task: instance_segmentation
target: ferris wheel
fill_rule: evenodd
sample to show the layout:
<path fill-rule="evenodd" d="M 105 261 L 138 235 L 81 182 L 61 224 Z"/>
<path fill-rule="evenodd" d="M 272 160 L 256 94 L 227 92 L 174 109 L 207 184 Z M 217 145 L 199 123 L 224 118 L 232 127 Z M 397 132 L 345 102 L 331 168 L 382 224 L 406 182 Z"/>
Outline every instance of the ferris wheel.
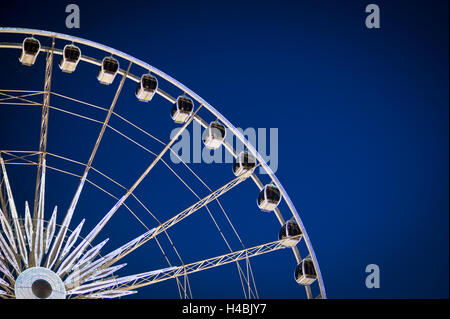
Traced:
<path fill-rule="evenodd" d="M 305 289 L 307 298 L 327 298 L 318 262 L 306 230 L 294 205 L 280 182 L 264 159 L 242 133 L 215 108 L 198 95 L 176 80 L 153 66 L 118 50 L 92 41 L 64 34 L 39 30 L 1 27 L 0 35 L 10 37 L 16 41 L 0 42 L 0 48 L 16 52 L 19 60 L 1 61 L 10 65 L 15 64 L 26 71 L 38 67 L 39 58 L 46 69 L 41 72 L 44 82 L 39 90 L 29 90 L 10 87 L 0 89 L 0 104 L 4 107 L 28 107 L 38 109 L 40 116 L 39 130 L 35 132 L 35 149 L 0 148 L 0 205 L 0 298 L 62 299 L 67 298 L 118 298 L 139 292 L 142 287 L 175 281 L 180 299 L 193 297 L 189 276 L 195 273 L 212 272 L 222 265 L 234 264 L 245 298 L 260 298 L 251 265 L 257 263 L 260 255 L 275 254 L 282 250 L 292 250 L 296 263 L 292 262 L 292 273 L 282 274 Z M 207 149 L 214 150 L 222 149 L 233 158 L 227 181 L 218 187 L 211 186 L 173 150 L 174 142 L 195 123 L 203 128 L 202 142 Z M 274 239 L 250 246 L 245 245 L 238 232 L 239 226 L 232 222 L 237 217 L 226 211 L 222 196 L 232 199 L 233 189 L 251 183 L 256 192 L 244 194 L 256 200 L 259 211 L 274 215 L 279 223 L 278 230 L 269 236 Z M 227 249 L 188 263 L 170 232 L 201 213 L 209 216 Z M 158 163 L 163 166 L 195 197 L 194 201 L 175 213 L 163 216 L 152 210 L 152 196 L 142 199 L 142 188 L 148 187 L 147 179 L 156 184 L 153 172 Z M 143 161 L 127 162 L 132 182 L 127 184 L 104 172 L 97 164 L 99 150 L 105 137 L 110 133 L 150 155 L 143 168 L 139 166 Z M 52 133 L 49 113 L 60 113 L 87 123 L 95 124 L 93 143 L 84 157 L 68 146 L 64 154 L 51 150 Z M 158 98 L 167 108 L 165 112 L 172 125 L 166 129 L 179 128 L 166 143 L 141 125 L 128 118 L 126 112 L 119 114 L 116 107 L 124 95 L 143 105 L 151 105 Z M 111 94 L 109 104 L 101 106 L 94 103 L 90 97 L 69 96 L 60 91 L 53 90 L 56 72 L 63 72 L 69 77 L 78 72 L 82 64 L 88 65 L 93 74 L 82 72 L 82 76 L 95 78 L 99 88 L 109 88 Z M 140 264 L 142 272 L 130 274 L 124 261 L 129 254 L 148 250 L 148 243 L 154 243 L 166 264 L 158 268 L 144 261 Z M 51 211 L 45 208 L 46 194 L 53 191 L 49 187 L 49 171 L 77 182 L 73 190 L 55 182 L 53 187 L 71 192 L 69 202 L 61 202 Z M 11 170 L 23 167 L 32 168 L 34 173 L 24 175 L 32 180 L 32 201 L 18 204 L 13 191 L 15 180 Z M 109 227 L 120 209 L 126 211 L 140 223 L 143 229 L 134 237 Z M 96 189 L 95 202 L 100 193 L 114 204 L 102 206 L 102 213 L 95 217 L 78 206 L 81 198 L 92 189 Z M 206 192 L 197 191 L 173 167 L 166 158 L 168 154 L 176 156 L 183 168 Z M 214 203 L 240 247 L 233 246 L 211 211 Z M 167 206 L 178 199 L 167 191 L 152 195 L 163 198 Z M 115 242 L 122 243 L 112 248 L 107 245 L 108 239 L 102 236 L 107 229 L 114 234 Z M 69 104 L 83 105 L 83 110 L 56 105 L 51 101 L 57 98 Z M 240 152 L 225 138 L 231 135 L 246 146 Z M 87 230 L 83 229 L 85 219 L 77 224 L 73 223 L 78 214 L 95 224 Z M 119 129 L 111 123 L 114 119 L 123 124 Z M 153 223 L 142 221 L 145 214 Z M 130 82 L 136 87 L 132 92 L 128 87 Z M 93 115 L 94 110 L 100 114 L 100 119 Z M 98 199 L 98 205 L 109 202 Z M 134 176 L 132 168 L 141 173 Z M 137 134 L 146 137 L 138 141 Z M 84 130 L 80 124 L 76 130 Z M 115 160 L 109 156 L 108 162 Z"/>

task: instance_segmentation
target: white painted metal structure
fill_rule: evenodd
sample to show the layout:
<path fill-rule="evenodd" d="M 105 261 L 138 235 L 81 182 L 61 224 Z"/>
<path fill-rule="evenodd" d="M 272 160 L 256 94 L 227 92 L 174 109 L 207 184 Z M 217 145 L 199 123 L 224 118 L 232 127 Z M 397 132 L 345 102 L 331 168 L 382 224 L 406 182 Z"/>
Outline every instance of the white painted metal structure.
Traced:
<path fill-rule="evenodd" d="M 62 71 L 67 73 L 71 73 L 75 70 L 77 65 L 80 60 L 81 56 L 81 52 L 79 48 L 73 45 L 66 45 L 63 50 L 63 52 L 62 57 L 60 61 L 59 66 Z"/>
<path fill-rule="evenodd" d="M 204 131 L 202 139 L 205 146 L 212 149 L 216 149 L 219 148 L 222 144 L 226 136 L 226 129 L 223 125 L 216 121 L 210 123 L 208 128 Z"/>
<path fill-rule="evenodd" d="M 177 281 L 181 297 L 188 297 L 190 289 L 188 274 L 229 263 L 236 262 L 242 283 L 248 285 L 248 296 L 244 288 L 245 298 L 258 297 L 256 286 L 252 289 L 250 281 L 251 274 L 250 258 L 265 253 L 288 247 L 294 241 L 303 239 L 317 274 L 317 281 L 320 292 L 319 296 L 313 296 L 309 286 L 305 286 L 307 298 L 327 298 L 318 262 L 305 228 L 294 205 L 280 182 L 263 158 L 236 128 L 218 111 L 194 92 L 160 70 L 142 61 L 122 52 L 95 42 L 68 35 L 40 30 L 2 27 L 0 33 L 51 38 L 52 47 L 41 46 L 40 51 L 47 53 L 44 91 L 0 90 L 0 104 L 42 106 L 40 146 L 38 151 L 10 150 L 0 150 L 0 157 L 3 185 L 6 190 L 6 201 L 1 195 L 0 226 L 0 298 L 15 298 L 13 282 L 29 268 L 38 275 L 41 268 L 56 275 L 64 282 L 64 292 L 68 298 L 116 298 L 135 293 L 134 289 L 172 278 Z M 289 209 L 290 218 L 294 218 L 301 230 L 301 238 L 284 239 L 237 251 L 230 249 L 230 253 L 189 264 L 179 265 L 166 268 L 118 278 L 113 274 L 126 264 L 114 265 L 121 259 L 151 239 L 157 240 L 158 234 L 165 234 L 171 243 L 167 230 L 203 207 L 213 201 L 219 201 L 219 197 L 250 177 L 261 191 L 264 186 L 254 171 L 238 176 L 223 186 L 214 191 L 208 187 L 210 194 L 202 198 L 194 193 L 198 201 L 183 211 L 102 257 L 100 253 L 107 240 L 92 247 L 93 241 L 121 206 L 133 213 L 126 203 L 127 198 L 132 197 L 137 201 L 151 214 L 133 192 L 159 161 L 170 168 L 162 157 L 168 152 L 175 141 L 194 120 L 207 129 L 209 124 L 197 113 L 202 108 L 207 110 L 246 146 L 248 152 L 256 158 L 256 165 L 262 167 L 279 190 Z M 158 78 L 158 83 L 164 81 L 174 86 L 198 104 L 191 116 L 186 119 L 178 133 L 167 143 L 159 154 L 153 153 L 155 158 L 131 187 L 124 187 L 91 166 L 106 129 L 111 129 L 133 142 L 134 141 L 108 124 L 111 117 L 115 115 L 146 134 L 151 135 L 113 111 L 126 79 L 139 83 L 141 78 L 129 72 L 132 65 L 139 66 Z M 54 95 L 87 105 L 95 106 L 51 91 L 53 55 L 63 55 L 63 50 L 55 47 L 55 39 L 66 41 L 78 46 L 86 46 L 100 50 L 107 54 L 125 60 L 129 63 L 127 69 L 119 69 L 117 73 L 122 78 L 110 107 L 102 109 L 108 114 L 103 122 L 66 111 L 64 112 L 100 123 L 102 127 L 87 163 L 81 163 L 47 151 L 47 137 L 48 113 L 50 109 L 61 110 L 49 104 L 50 97 Z M 100 188 L 87 178 L 90 170 L 100 173 L 123 189 L 125 193 L 118 197 L 104 192 L 116 199 L 116 203 L 86 236 L 80 237 L 84 220 L 71 232 L 69 228 L 81 193 L 86 183 Z M 80 182 L 72 201 L 61 225 L 56 224 L 56 206 L 48 222 L 45 220 L 44 211 L 46 169 L 53 169 L 79 178 Z M 26 202 L 24 220 L 18 216 L 5 165 L 36 165 L 38 169 L 35 201 L 32 214 Z M 84 166 L 84 173 L 79 175 L 46 165 L 47 156 L 78 164 Z M 156 93 L 173 104 L 177 99 L 158 87 Z M 0 43 L 0 48 L 22 49 L 22 43 Z M 99 66 L 103 62 L 87 56 L 81 56 L 80 60 Z M 285 220 L 279 208 L 274 211 L 281 226 L 285 224 Z M 238 154 L 225 140 L 223 147 L 236 158 Z M 303 260 L 296 245 L 292 249 L 298 264 Z M 238 263 L 239 260 L 247 260 L 247 278 Z M 29 97 L 43 95 L 43 103 L 32 102 Z"/>
<path fill-rule="evenodd" d="M 25 38 L 23 42 L 22 54 L 21 55 L 19 59 L 19 60 L 23 65 L 30 66 L 34 64 L 40 50 L 40 43 L 37 39 L 31 38 Z"/>

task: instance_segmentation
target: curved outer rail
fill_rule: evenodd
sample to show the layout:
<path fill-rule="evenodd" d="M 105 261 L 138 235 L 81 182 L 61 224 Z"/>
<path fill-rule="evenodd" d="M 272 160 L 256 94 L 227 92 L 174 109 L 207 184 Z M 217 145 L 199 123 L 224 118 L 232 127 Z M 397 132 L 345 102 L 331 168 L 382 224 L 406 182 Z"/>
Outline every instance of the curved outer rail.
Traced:
<path fill-rule="evenodd" d="M 60 39 L 81 44 L 104 51 L 133 63 L 157 75 L 177 87 L 182 91 L 189 95 L 213 114 L 230 129 L 235 136 L 245 145 L 255 158 L 259 161 L 266 172 L 281 191 L 283 197 L 302 231 L 304 239 L 308 249 L 310 256 L 313 260 L 318 277 L 318 281 L 322 298 L 326 298 L 326 291 L 324 285 L 323 280 L 318 261 L 306 230 L 295 206 L 283 186 L 274 173 L 254 147 L 219 111 L 194 92 L 175 79 L 153 66 L 121 51 L 99 43 L 85 39 L 60 33 L 34 29 L 11 27 L 0 27 L 0 33 L 9 33 L 33 35 Z M 299 255 L 295 247 L 297 260 Z"/>

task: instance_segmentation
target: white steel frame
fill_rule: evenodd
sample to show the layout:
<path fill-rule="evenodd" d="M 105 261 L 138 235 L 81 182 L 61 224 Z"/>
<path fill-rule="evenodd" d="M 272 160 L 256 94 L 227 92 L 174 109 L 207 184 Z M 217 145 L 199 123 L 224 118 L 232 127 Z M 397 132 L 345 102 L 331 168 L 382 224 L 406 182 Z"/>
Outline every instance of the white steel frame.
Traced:
<path fill-rule="evenodd" d="M 319 298 L 326 298 L 326 293 L 318 261 L 308 235 L 296 208 L 279 180 L 255 148 L 219 111 L 190 89 L 155 67 L 127 54 L 107 46 L 88 40 L 64 34 L 34 29 L 0 27 L 0 33 L 20 34 L 47 37 L 52 39 L 52 47 L 41 47 L 41 51 L 47 52 L 47 59 L 53 59 L 53 54 L 62 55 L 64 50 L 53 47 L 55 39 L 64 40 L 77 44 L 92 47 L 128 61 L 129 65 L 127 70 L 119 69 L 117 73 L 121 75 L 122 79 L 113 101 L 103 122 L 88 118 L 86 119 L 102 123 L 102 128 L 88 162 L 85 166 L 84 174 L 80 178 L 79 186 L 59 232 L 56 236 L 51 249 L 45 247 L 49 252 L 45 266 L 49 267 L 58 266 L 58 275 L 69 271 L 81 259 L 87 257 L 83 253 L 103 227 L 121 205 L 129 209 L 124 202 L 130 196 L 138 200 L 132 192 L 140 183 L 167 151 L 185 128 L 194 120 L 206 129 L 209 125 L 197 113 L 200 108 L 204 107 L 226 126 L 247 148 L 267 173 L 273 183 L 280 189 L 282 196 L 301 230 L 309 255 L 315 266 L 320 290 Z M 111 128 L 121 135 L 126 136 L 113 128 L 107 123 L 114 112 L 114 108 L 126 78 L 138 83 L 141 78 L 128 72 L 133 64 L 141 67 L 176 87 L 200 104 L 194 113 L 177 134 L 156 157 L 139 178 L 124 194 L 98 224 L 59 264 L 57 258 L 62 248 L 63 242 L 79 197 L 91 168 L 93 159 L 106 128 Z M 46 140 L 48 109 L 58 109 L 49 105 L 50 94 L 59 95 L 50 91 L 51 75 L 51 67 L 48 62 L 44 91 L 0 90 L 0 103 L 16 105 L 35 105 L 43 107 L 41 138 L 41 145 L 39 151 L 15 151 L 1 150 L 0 155 L 6 154 L 22 161 L 16 163 L 10 160 L 10 164 L 25 165 L 37 165 L 40 170 L 36 187 L 36 208 L 42 207 L 39 201 L 43 202 L 45 185 L 45 172 Z M 130 294 L 129 290 L 158 281 L 185 276 L 189 273 L 212 267 L 211 260 L 215 261 L 214 265 L 218 265 L 247 258 L 269 251 L 285 248 L 280 241 L 277 241 L 202 261 L 182 267 L 173 267 L 113 280 L 110 287 L 117 287 L 110 295 L 103 287 L 86 296 L 106 298 Z M 198 202 L 159 226 L 151 230 L 100 259 L 99 268 L 106 273 L 115 267 L 109 267 L 115 262 L 147 241 L 210 202 L 216 199 L 249 176 L 236 178 Z M 156 93 L 174 104 L 176 99 L 158 87 Z M 21 49 L 23 43 L 0 43 L 0 48 Z M 79 60 L 100 66 L 102 62 L 84 55 Z M 45 97 L 42 104 L 24 98 L 41 94 Z M 264 186 L 254 172 L 250 177 L 261 191 Z M 278 207 L 274 212 L 282 226 L 286 222 Z M 298 264 L 302 259 L 297 247 L 291 247 Z M 230 144 L 223 142 L 224 147 L 236 158 L 237 154 Z M 31 161 L 27 156 L 39 155 L 39 162 Z M 310 287 L 305 286 L 308 298 L 313 298 Z M 0 244 L 7 245 L 7 240 L 0 234 Z M 85 285 L 72 288 L 72 293 L 81 290 Z M 3 102 L 9 99 L 16 99 L 22 102 Z M 38 254 L 33 262 L 39 261 L 43 257 Z M 123 285 L 126 282 L 132 283 L 126 290 Z M 19 267 L 13 257 L 12 266 Z M 43 247 L 44 242 L 38 239 L 37 243 Z M 103 246 L 103 242 L 94 248 L 99 249 Z M 23 243 L 19 242 L 19 249 L 23 249 Z M 21 92 L 20 96 L 10 95 Z M 75 176 L 75 173 L 63 172 Z M 12 193 L 7 195 L 12 200 Z M 56 211 L 51 219 L 56 218 Z M 28 155 L 16 156 L 23 153 Z M 35 250 L 40 252 L 44 248 Z M 17 249 L 15 246 L 8 249 Z"/>

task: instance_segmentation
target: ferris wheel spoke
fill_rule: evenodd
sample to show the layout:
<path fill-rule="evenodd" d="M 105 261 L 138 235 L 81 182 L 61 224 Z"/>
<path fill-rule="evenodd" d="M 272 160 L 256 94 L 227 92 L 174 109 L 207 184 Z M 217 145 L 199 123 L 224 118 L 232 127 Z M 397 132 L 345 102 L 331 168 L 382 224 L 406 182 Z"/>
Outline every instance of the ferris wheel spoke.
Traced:
<path fill-rule="evenodd" d="M 18 160 L 22 160 L 22 162 L 26 162 L 26 159 L 30 157 L 38 155 L 39 152 L 30 152 L 30 154 L 26 154 L 21 156 L 18 156 L 7 151 L 2 151 L 2 153 L 11 157 L 10 159 L 4 159 L 4 163 L 7 164 L 8 164 L 11 162 Z"/>
<path fill-rule="evenodd" d="M 14 281 L 14 278 L 7 266 L 5 265 L 3 261 L 4 260 L 1 256 L 0 259 L 0 272 L 2 272 L 5 276 L 9 278 L 10 281 Z"/>
<path fill-rule="evenodd" d="M 125 122 L 148 136 L 157 141 L 163 145 L 167 145 L 165 143 L 156 138 L 152 135 L 146 131 L 116 113 L 112 113 Z M 150 153 L 156 157 L 157 154 L 148 149 L 144 146 L 135 141 L 123 133 L 116 129 L 108 125 L 109 128 L 146 151 Z M 201 199 L 196 193 L 170 166 L 167 162 L 161 159 L 162 163 L 195 195 L 199 199 Z M 212 193 L 212 190 L 181 158 L 180 159 L 186 167 L 196 178 L 200 180 L 205 187 Z M 220 207 L 234 231 L 242 245 L 244 249 L 245 248 L 243 244 L 229 218 L 223 208 L 218 199 L 216 199 L 218 202 Z M 206 205 L 206 208 L 217 227 L 219 232 L 223 238 L 228 247 L 232 251 L 229 245 L 227 240 L 217 224 L 214 219 L 210 211 Z M 155 216 L 136 198 L 136 199 L 143 207 L 145 209 L 157 220 Z M 189 287 L 189 279 L 184 280 L 185 284 Z M 238 263 L 237 263 L 240 276 L 242 271 Z M 178 154 L 176 154 L 171 148 L 170 150 L 173 154 L 179 158 Z M 246 279 L 246 284 L 249 285 L 249 281 L 244 274 L 244 279 Z M 108 179 L 110 179 L 100 172 L 96 171 L 100 174 Z M 112 180 L 112 182 L 123 188 L 123 186 L 118 184 Z M 196 121 L 199 118 L 197 114 L 195 117 Z M 135 218 L 136 218 L 140 221 L 138 217 L 133 214 Z M 186 287 L 184 287 L 185 293 L 186 295 Z M 176 250 L 172 243 L 173 248 Z M 166 233 L 167 237 L 169 235 Z M 181 261 L 181 257 L 179 256 L 179 257 Z"/>
<path fill-rule="evenodd" d="M 182 182 L 200 201 L 201 197 L 186 183 L 182 177 L 180 177 L 168 163 L 161 158 L 161 162 Z M 214 192 L 213 191 L 182 159 L 171 149 L 170 151 L 176 156 L 180 159 L 180 160 L 193 175 L 202 182 L 202 183 L 210 192 Z M 138 146 L 148 152 L 155 156 L 156 154 L 142 145 L 138 143 L 121 132 L 117 130 L 110 126 L 111 129 Z M 225 242 L 228 248 L 232 251 L 227 240 L 213 216 L 210 210 L 206 204 L 205 207 L 218 230 Z M 215 198 L 227 219 L 234 231 L 242 245 L 244 249 L 245 248 L 240 238 L 226 213 L 223 208 L 218 198 Z M 136 199 L 150 215 L 157 220 L 155 216 L 136 198 Z M 137 130 L 138 129 L 153 138 L 155 138 L 149 134 L 145 131 L 136 126 Z M 161 144 L 165 145 L 165 143 L 158 140 Z M 241 271 L 239 264 L 238 266 L 238 270 Z M 134 124 L 130 123 L 133 126 L 135 126 Z"/>
<path fill-rule="evenodd" d="M 56 205 L 55 207 L 47 227 L 45 241 L 45 254 L 47 254 L 56 229 L 57 208 L 57 206 Z"/>
<path fill-rule="evenodd" d="M 9 264 L 13 266 L 17 273 L 18 273 L 22 272 L 19 266 L 15 257 L 15 254 L 11 249 L 8 243 L 5 239 L 1 233 L 0 234 L 0 250 L 1 250 L 4 257 L 5 257 Z"/>
<path fill-rule="evenodd" d="M 184 262 L 181 256 L 171 238 L 169 234 L 165 231 L 164 233 L 166 237 L 181 263 L 184 264 Z M 141 205 L 143 209 L 149 213 L 158 223 L 159 224 L 161 224 L 157 217 L 152 213 L 151 212 L 141 200 L 134 194 L 130 195 Z M 172 267 L 172 263 L 171 263 L 160 242 L 157 237 L 154 237 L 155 241 L 162 253 L 169 266 Z M 177 278 L 176 280 L 177 284 L 178 292 L 179 290 L 180 299 L 184 297 L 181 290 L 183 290 L 185 296 L 187 292 L 185 285 Z M 190 298 L 192 298 L 192 291 L 190 290 L 189 281 L 188 277 L 186 275 L 186 281 L 188 285 Z M 147 227 L 146 228 L 147 230 L 151 230 Z M 126 205 L 123 206 L 127 207 Z"/>
<path fill-rule="evenodd" d="M 53 246 L 51 252 L 47 261 L 47 267 L 50 268 L 52 267 L 59 257 L 61 246 L 74 212 L 85 183 L 88 174 L 91 167 L 97 151 L 106 129 L 112 113 L 116 104 L 132 64 L 130 61 L 127 71 L 123 75 L 120 83 L 117 89 L 110 107 L 99 134 L 90 155 L 88 162 L 85 166 L 84 172 L 70 206 L 64 219 L 63 224 L 61 228 Z"/>
<path fill-rule="evenodd" d="M 17 247 L 15 241 L 15 237 L 12 228 L 10 224 L 9 218 L 5 215 L 1 209 L 0 210 L 0 221 L 2 229 L 6 237 L 10 243 L 10 245 L 15 254 L 16 252 L 17 254 Z"/>
<path fill-rule="evenodd" d="M 150 235 L 154 230 L 150 230 L 126 244 L 122 246 L 82 268 L 76 268 L 67 278 L 65 284 L 71 286 L 78 286 L 82 282 L 88 278 L 99 274 L 103 272 L 103 270 L 108 268 L 110 264 L 114 264 L 110 262 L 113 260 L 124 251 Z"/>
<path fill-rule="evenodd" d="M 25 265 L 28 266 L 28 254 L 26 248 L 25 241 L 25 237 L 22 230 L 19 220 L 17 211 L 9 181 L 5 166 L 3 159 L 0 154 L 0 159 L 1 167 L 3 174 L 3 179 L 5 184 L 12 221 L 13 222 L 16 235 L 10 239 L 10 243 L 12 244 L 13 250 L 17 251 L 17 250 L 14 238 L 15 237 L 17 238 L 18 245 L 20 254 Z M 2 221 L 2 227 L 3 225 L 3 219 Z"/>
<path fill-rule="evenodd" d="M 51 50 L 47 53 L 45 69 L 44 87 L 41 119 L 40 136 L 39 148 L 40 154 L 37 177 L 35 194 L 34 209 L 33 218 L 36 219 L 37 215 L 39 195 L 41 171 L 42 163 L 45 158 L 46 154 L 47 141 L 48 129 L 49 105 L 50 100 L 51 84 L 53 64 L 53 55 L 55 43 L 55 39 L 56 38 L 52 37 L 52 46 Z"/>
<path fill-rule="evenodd" d="M 21 102 L 0 102 L 0 105 L 4 105 L 21 106 L 32 106 L 37 107 L 35 106 L 40 106 L 43 104 L 41 103 L 37 103 Z"/>
<path fill-rule="evenodd" d="M 34 253 L 34 266 L 40 266 L 44 253 L 44 212 L 45 192 L 46 170 L 46 159 L 43 157 L 41 169 L 41 174 L 39 194 L 37 213 L 37 217 L 35 221 L 35 228 L 34 237 L 32 237 L 32 253 Z"/>
<path fill-rule="evenodd" d="M 244 144 L 248 152 L 256 158 L 258 165 L 262 165 L 270 180 L 281 191 L 281 199 L 286 201 L 288 212 L 292 214 L 301 230 L 311 261 L 316 269 L 321 296 L 326 296 L 314 251 L 296 209 L 278 180 L 264 159 L 240 132 L 218 111 L 193 91 L 163 72 L 140 60 L 112 48 L 87 40 L 58 33 L 28 29 L 0 27 L 0 33 L 29 34 L 21 43 L 0 43 L 0 48 L 17 49 L 23 51 L 20 60 L 25 65 L 33 65 L 38 53 L 46 55 L 44 91 L 22 90 L 0 90 L 0 105 L 24 106 L 28 109 L 42 107 L 41 123 L 38 152 L 21 154 L 11 153 L 1 150 L 3 170 L 6 165 L 37 165 L 37 171 L 34 204 L 31 212 L 26 202 L 24 222 L 19 219 L 22 236 L 18 234 L 10 206 L 12 197 L 7 194 L 8 183 L 1 179 L 0 188 L 0 227 L 0 273 L 7 282 L 0 281 L 0 298 L 14 298 L 13 282 L 16 274 L 12 271 L 22 272 L 25 264 L 22 241 L 25 245 L 29 267 L 43 265 L 59 275 L 71 297 L 80 298 L 116 298 L 135 293 L 133 289 L 174 278 L 181 298 L 193 297 L 188 276 L 195 272 L 235 262 L 246 298 L 259 298 L 249 259 L 261 252 L 246 248 L 230 219 L 219 201 L 220 196 L 241 182 L 214 191 L 182 160 L 187 169 L 208 189 L 206 197 L 201 198 L 193 188 L 162 157 L 169 151 L 178 157 L 172 148 L 176 136 L 166 144 L 114 111 L 117 100 L 126 79 L 139 83 L 136 93 L 138 100 L 145 101 L 151 95 L 157 94 L 171 103 L 180 111 L 179 98 L 197 103 L 215 117 L 217 122 Z M 49 115 L 54 110 L 100 124 L 100 131 L 86 164 L 72 161 L 83 166 L 77 170 L 49 165 L 47 147 Z M 66 72 L 81 61 L 100 66 L 102 71 L 114 72 L 114 76 L 121 75 L 122 79 L 109 109 L 51 91 L 53 59 L 59 55 L 61 59 L 60 67 Z M 124 187 L 91 166 L 107 127 L 154 156 L 154 160 L 130 187 Z M 171 227 L 204 207 L 230 251 L 224 255 L 185 265 L 168 234 Z M 162 223 L 150 211 L 133 193 L 160 160 L 196 197 L 196 203 Z M 56 208 L 44 229 L 45 170 L 53 170 L 75 177 L 78 185 L 63 220 L 63 224 L 56 230 Z M 85 237 L 81 237 L 81 226 L 73 232 L 68 231 L 71 220 L 86 182 L 111 197 L 115 201 Z M 92 243 L 112 217 L 123 205 L 146 229 L 144 233 L 104 256 L 100 254 L 107 240 L 93 247 Z M 146 273 L 118 278 L 115 273 L 126 264 L 116 265 L 116 263 L 151 239 L 155 239 L 170 267 Z M 151 150 L 146 143 L 139 144 L 131 138 L 129 132 L 116 130 L 109 124 L 111 116 L 116 116 L 131 126 L 125 126 L 129 131 L 136 129 L 164 145 L 159 155 Z M 79 44 L 92 48 L 107 51 L 108 55 L 124 59 L 129 66 L 128 70 L 108 67 L 102 61 L 81 54 Z M 106 118 L 98 120 L 90 117 L 88 112 L 77 113 L 50 105 L 50 100 L 57 97 L 81 104 L 105 113 Z M 242 254 L 234 250 L 228 242 L 228 232 L 222 232 L 222 221 L 207 205 L 216 200 L 232 230 L 242 246 Z M 156 227 L 149 229 L 131 209 L 127 200 L 130 195 L 156 220 Z M 180 267 L 173 267 L 158 240 L 161 233 L 166 235 L 180 261 L 174 262 Z M 204 128 L 210 129 L 211 125 L 198 115 L 197 111 L 191 112 L 180 133 L 194 120 Z M 158 87 L 158 82 L 171 85 L 185 93 L 176 99 Z M 222 140 L 221 146 L 240 162 L 240 155 L 228 141 Z M 146 74 L 137 76 L 129 72 L 132 64 L 145 69 Z M 290 242 L 280 248 L 291 247 L 297 260 L 302 260 L 298 248 Z M 273 211 L 280 224 L 287 225 L 280 210 L 277 206 Z M 260 190 L 265 187 L 256 174 L 248 174 Z M 52 46 L 42 46 L 34 36 L 45 37 L 50 40 Z M 55 47 L 55 40 L 73 42 L 60 49 Z M 172 119 L 181 121 L 183 115 L 172 110 Z M 1 262 L 5 265 L 7 271 L 14 273 L 11 278 L 2 271 Z M 102 175 L 98 181 L 87 177 L 89 173 Z M 311 287 L 305 286 L 308 298 L 312 298 Z M 156 86 L 142 79 L 152 79 Z M 34 101 L 42 95 L 41 103 Z M 108 187 L 113 186 L 118 192 Z M 48 259 L 43 263 L 44 256 Z"/>
<path fill-rule="evenodd" d="M 34 90 L 27 90 L 11 89 L 0 89 L 0 92 L 19 93 L 44 93 L 44 91 Z"/>
<path fill-rule="evenodd" d="M 101 107 L 97 105 L 78 99 L 73 98 L 56 92 L 52 91 L 51 94 L 68 100 L 81 104 L 97 109 L 107 112 L 108 112 L 108 108 Z M 113 112 L 112 112 L 113 114 L 115 113 Z"/>
<path fill-rule="evenodd" d="M 95 292 L 129 290 L 134 289 L 153 284 L 170 279 L 176 278 L 181 276 L 231 263 L 248 258 L 251 258 L 262 254 L 269 253 L 286 247 L 283 244 L 284 240 L 267 243 L 242 250 L 219 256 L 196 262 L 182 266 L 166 268 L 138 274 L 107 280 L 95 282 L 79 286 L 68 291 L 68 294 L 87 294 Z"/>
<path fill-rule="evenodd" d="M 224 147 L 232 156 L 236 158 L 237 156 L 237 152 L 230 143 L 226 140 L 222 143 Z M 260 190 L 264 188 L 264 186 L 256 174 L 252 174 L 251 177 L 254 182 Z M 281 225 L 282 225 L 286 222 L 285 221 L 278 207 L 274 211 L 277 218 Z M 195 118 L 196 122 L 200 124 L 203 128 L 208 128 L 208 123 L 201 118 L 200 116 L 196 115 Z M 298 255 L 298 261 L 302 260 L 301 259 Z M 298 252 L 297 248 L 292 249 Z M 273 179 L 272 182 L 274 182 Z"/>
<path fill-rule="evenodd" d="M 25 227 L 30 243 L 29 245 L 31 246 L 31 237 L 32 231 L 31 222 L 31 218 L 28 206 L 26 202 L 26 206 Z M 120 184 L 116 181 L 92 167 L 92 169 L 109 180 L 123 189 L 127 189 Z M 52 156 L 84 166 L 86 165 L 84 164 L 52 153 L 48 153 L 48 155 Z M 118 198 L 108 192 L 99 186 L 86 179 L 86 181 L 113 198 L 117 200 Z M 81 176 L 62 170 L 57 169 L 47 165 L 47 168 L 56 170 L 56 171 L 76 177 L 81 178 Z M 147 229 L 149 229 L 136 215 L 125 203 L 124 205 L 137 220 Z M 155 239 L 159 248 L 170 266 L 171 264 L 164 250 L 155 237 Z M 166 234 L 172 246 L 180 260 L 183 264 L 181 257 L 177 251 L 168 234 Z M 89 251 L 85 253 L 81 259 L 91 259 Z M 133 194 L 131 195 L 148 211 L 144 204 Z M 27 159 L 23 159 L 28 162 L 34 165 L 37 165 L 37 163 Z M 180 287 L 182 285 L 177 279 L 177 283 Z M 19 157 L 13 154 L 9 154 L 13 157 Z M 8 152 L 16 152 L 18 151 L 8 151 Z M 25 152 L 28 153 L 35 153 L 33 152 Z M 100 244 L 103 244 L 107 241 L 105 241 Z M 156 217 L 152 215 L 156 220 Z M 51 224 L 50 221 L 49 230 Z M 79 263 L 83 260 L 81 260 L 77 263 Z M 98 248 L 99 245 L 95 246 Z M 6 151 L 1 151 L 5 153 Z M 18 152 L 23 153 L 23 151 Z M 83 271 L 85 270 L 83 267 Z M 183 287 L 180 289 L 184 289 Z M 180 296 L 181 298 L 181 291 Z"/>

